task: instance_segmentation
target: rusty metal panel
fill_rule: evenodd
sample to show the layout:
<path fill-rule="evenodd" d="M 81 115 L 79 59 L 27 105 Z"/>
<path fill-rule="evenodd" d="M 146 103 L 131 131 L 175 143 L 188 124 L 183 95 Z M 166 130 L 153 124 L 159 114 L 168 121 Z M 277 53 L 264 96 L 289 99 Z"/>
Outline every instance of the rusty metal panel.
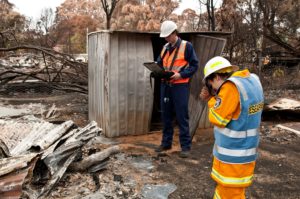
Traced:
<path fill-rule="evenodd" d="M 214 56 L 221 55 L 226 43 L 225 39 L 199 35 L 194 35 L 191 40 L 195 49 L 197 55 L 199 59 L 199 66 L 198 70 L 191 80 L 190 85 L 189 109 L 189 115 L 190 119 L 189 122 L 190 130 L 190 134 L 193 136 L 197 128 L 207 128 L 211 126 L 209 122 L 208 115 L 207 103 L 200 100 L 199 94 L 203 85 L 202 80 L 204 76 L 203 73 L 203 69 L 207 61 Z"/>
<path fill-rule="evenodd" d="M 25 177 L 27 176 L 28 172 L 29 169 L 34 166 L 33 159 L 38 155 L 34 153 L 30 153 L 25 155 L 14 157 L 0 159 L 0 198 L 3 199 L 17 199 L 21 197 L 22 191 L 22 186 L 24 182 Z"/>
<path fill-rule="evenodd" d="M 101 128 L 103 128 L 104 132 L 107 137 L 114 137 L 124 135 L 130 135 L 143 134 L 148 133 L 151 119 L 153 97 L 153 92 L 149 83 L 149 71 L 143 66 L 143 62 L 153 60 L 153 52 L 151 40 L 151 35 L 147 34 L 143 34 L 122 32 L 98 32 L 89 35 L 89 113 L 89 119 L 96 121 Z"/>
<path fill-rule="evenodd" d="M 28 171 L 28 167 L 27 169 L 23 169 L 22 171 L 15 172 L 0 178 L 0 198 L 3 199 L 18 199 L 21 197 L 22 191 L 22 185 L 26 176 L 27 176 Z"/>

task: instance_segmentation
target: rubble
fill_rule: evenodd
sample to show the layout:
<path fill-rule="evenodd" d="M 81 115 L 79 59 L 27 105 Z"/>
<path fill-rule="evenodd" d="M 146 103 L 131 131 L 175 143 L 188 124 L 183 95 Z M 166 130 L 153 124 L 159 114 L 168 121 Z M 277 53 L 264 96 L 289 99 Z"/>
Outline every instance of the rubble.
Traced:
<path fill-rule="evenodd" d="M 98 169 L 102 168 L 102 165 L 100 163 L 102 162 L 113 154 L 119 153 L 120 151 L 120 150 L 119 146 L 113 146 L 97 153 L 93 154 L 79 162 L 78 162 L 71 164 L 69 169 L 75 171 L 84 171 L 91 167 L 97 165 L 99 168 L 99 163 L 101 167 Z M 97 171 L 97 169 L 93 169 L 93 172 Z"/>
<path fill-rule="evenodd" d="M 0 119 L 0 140 L 1 140 L 5 143 L 9 150 L 10 151 L 11 151 L 16 147 L 19 142 L 20 144 L 32 130 L 37 129 L 41 126 L 48 128 L 46 129 L 51 129 L 55 127 L 56 125 L 45 121 L 36 117 L 32 115 L 26 115 L 21 117 L 13 119 L 9 117 L 7 118 Z"/>
<path fill-rule="evenodd" d="M 30 153 L 31 154 L 21 155 L 22 156 L 4 158 L 0 159 L 0 198 L 5 199 L 9 199 L 20 198 L 22 193 L 22 186 L 25 180 L 25 179 L 29 172 L 34 167 L 37 157 L 36 159 L 36 154 Z"/>
<path fill-rule="evenodd" d="M 8 116 L 5 118 L 0 119 L 0 141 L 0 148 L 1 156 L 0 163 L 1 167 L 0 172 L 0 198 L 54 198 L 117 198 L 140 199 L 147 195 L 142 189 L 149 190 L 144 188 L 146 184 L 149 186 L 159 186 L 156 181 L 158 175 L 155 171 L 155 166 L 153 157 L 122 153 L 123 149 L 122 145 L 117 140 L 107 138 L 98 133 L 103 131 L 98 127 L 96 123 L 92 122 L 86 125 L 82 128 L 77 127 L 71 119 L 59 124 L 53 124 L 44 120 L 46 114 L 39 114 L 40 118 L 30 115 L 21 116 L 12 118 Z"/>
<path fill-rule="evenodd" d="M 280 98 L 273 102 L 269 104 L 268 104 L 266 108 L 272 110 L 289 110 L 293 111 L 300 112 L 300 101 L 292 99 L 286 98 Z"/>
<path fill-rule="evenodd" d="M 37 119 L 33 121 L 34 125 L 30 125 L 28 129 L 29 133 L 24 134 L 22 139 L 14 140 L 14 146 L 7 147 L 5 140 L 9 143 L 9 139 L 1 140 L 2 159 L 0 159 L 0 180 L 1 186 L 0 197 L 3 198 L 7 197 L 12 198 L 26 197 L 29 198 L 39 198 L 45 196 L 47 196 L 63 176 L 71 163 L 78 160 L 78 158 L 81 154 L 81 148 L 90 140 L 98 135 L 102 130 L 98 128 L 96 123 L 92 122 L 83 128 L 75 128 L 73 121 L 67 121 L 59 125 L 53 125 L 47 122 Z M 19 123 L 17 122 L 21 120 L 16 121 L 10 120 L 7 125 Z M 1 120 L 1 127 L 5 129 L 5 121 Z M 110 153 L 105 153 L 107 158 L 113 152 L 118 152 L 115 150 Z M 92 164 L 84 166 L 87 170 Z M 5 132 L 12 134 L 6 130 L 2 136 L 6 134 Z M 37 188 L 36 184 L 41 184 Z M 31 163 L 34 158 L 34 163 Z M 11 191 L 15 194 L 10 194 Z"/>

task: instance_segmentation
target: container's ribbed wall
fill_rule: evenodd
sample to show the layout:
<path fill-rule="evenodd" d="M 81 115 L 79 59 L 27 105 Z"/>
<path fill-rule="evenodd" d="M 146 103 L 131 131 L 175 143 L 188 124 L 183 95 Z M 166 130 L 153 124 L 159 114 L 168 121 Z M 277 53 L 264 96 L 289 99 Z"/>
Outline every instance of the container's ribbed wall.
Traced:
<path fill-rule="evenodd" d="M 199 35 L 196 35 L 192 37 L 191 43 L 192 42 L 197 55 L 199 59 L 199 66 L 198 70 L 191 80 L 190 85 L 189 111 L 189 115 L 190 119 L 189 121 L 190 125 L 190 132 L 193 136 L 197 128 L 207 128 L 211 126 L 208 118 L 208 114 L 207 103 L 200 100 L 199 96 L 202 86 L 203 88 L 202 80 L 204 76 L 203 71 L 205 65 L 208 60 L 215 56 L 221 55 L 226 43 L 225 39 Z"/>
<path fill-rule="evenodd" d="M 153 60 L 153 52 L 150 35 L 121 32 L 97 32 L 89 35 L 89 113 L 89 119 L 97 121 L 99 126 L 103 128 L 107 137 L 114 137 L 124 135 L 129 135 L 144 134 L 149 132 L 153 101 L 153 92 L 150 86 L 149 71 L 143 66 L 143 62 Z"/>
<path fill-rule="evenodd" d="M 89 100 L 89 105 L 88 103 L 89 111 L 89 120 L 93 120 L 97 122 L 99 127 L 100 127 L 105 131 L 103 132 L 109 131 L 109 110 L 107 106 L 108 104 L 108 100 L 107 98 L 109 90 L 108 79 L 107 71 L 109 63 L 109 51 L 110 47 L 109 46 L 110 34 L 107 32 L 102 32 L 100 33 L 94 33 L 89 35 L 88 40 L 88 72 L 89 78 L 88 76 Z"/>

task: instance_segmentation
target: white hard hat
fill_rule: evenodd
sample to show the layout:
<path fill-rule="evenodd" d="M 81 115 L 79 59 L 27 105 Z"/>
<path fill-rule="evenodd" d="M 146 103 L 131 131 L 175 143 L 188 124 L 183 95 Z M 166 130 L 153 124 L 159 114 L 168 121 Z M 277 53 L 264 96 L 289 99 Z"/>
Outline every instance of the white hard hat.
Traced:
<path fill-rule="evenodd" d="M 231 64 L 228 60 L 220 56 L 217 56 L 209 60 L 206 64 L 204 68 L 204 74 L 203 83 L 207 77 L 213 73 L 218 72 L 230 72 L 235 71 L 239 69 L 239 67 Z"/>
<path fill-rule="evenodd" d="M 161 26 L 160 37 L 167 37 L 177 29 L 177 25 L 172 21 L 164 21 Z"/>

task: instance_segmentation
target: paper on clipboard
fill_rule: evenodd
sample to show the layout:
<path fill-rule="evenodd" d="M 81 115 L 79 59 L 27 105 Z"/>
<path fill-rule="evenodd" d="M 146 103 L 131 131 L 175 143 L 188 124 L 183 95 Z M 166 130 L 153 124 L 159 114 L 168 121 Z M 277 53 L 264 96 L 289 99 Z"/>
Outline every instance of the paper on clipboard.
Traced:
<path fill-rule="evenodd" d="M 158 62 L 146 62 L 142 64 L 151 71 L 153 72 L 160 73 L 164 72 L 164 69 L 160 67 L 157 63 Z"/>

